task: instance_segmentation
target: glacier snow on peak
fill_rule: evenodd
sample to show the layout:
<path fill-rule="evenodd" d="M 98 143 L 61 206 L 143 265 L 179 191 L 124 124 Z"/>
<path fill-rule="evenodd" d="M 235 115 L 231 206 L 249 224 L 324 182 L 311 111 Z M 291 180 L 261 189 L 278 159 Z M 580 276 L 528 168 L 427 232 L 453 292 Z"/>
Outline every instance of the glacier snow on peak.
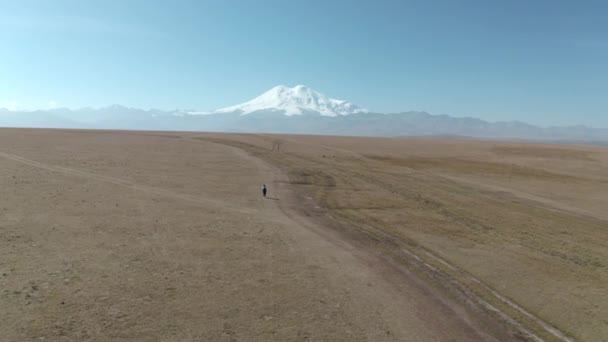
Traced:
<path fill-rule="evenodd" d="M 228 113 L 237 112 L 243 115 L 259 111 L 283 111 L 287 116 L 295 115 L 299 115 L 310 112 L 316 112 L 324 116 L 329 116 L 333 117 L 337 116 L 368 112 L 367 110 L 360 108 L 349 102 L 330 98 L 310 88 L 303 85 L 298 85 L 292 88 L 283 85 L 279 85 L 271 89 L 259 96 L 245 103 L 220 109 L 211 113 Z"/>

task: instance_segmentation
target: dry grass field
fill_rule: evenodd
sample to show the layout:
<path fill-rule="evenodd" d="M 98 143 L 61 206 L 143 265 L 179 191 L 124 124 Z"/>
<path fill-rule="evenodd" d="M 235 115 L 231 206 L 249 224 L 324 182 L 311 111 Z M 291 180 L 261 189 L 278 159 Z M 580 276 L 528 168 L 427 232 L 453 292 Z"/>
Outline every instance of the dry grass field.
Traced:
<path fill-rule="evenodd" d="M 605 341 L 608 333 L 608 148 L 450 140 L 141 132 L 0 129 L 0 186 L 0 322 L 1 340 L 94 341 L 501 341 L 506 340 Z M 269 184 L 270 198 L 261 198 L 260 184 Z"/>

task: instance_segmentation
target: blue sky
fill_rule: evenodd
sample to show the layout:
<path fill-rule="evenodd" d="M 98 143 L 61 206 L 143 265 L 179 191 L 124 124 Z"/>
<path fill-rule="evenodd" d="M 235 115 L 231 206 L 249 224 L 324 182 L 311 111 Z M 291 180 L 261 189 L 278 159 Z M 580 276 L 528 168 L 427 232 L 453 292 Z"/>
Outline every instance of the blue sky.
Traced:
<path fill-rule="evenodd" d="M 542 125 L 567 125 L 580 124 L 608 128 L 608 1 L 377 1 L 316 0 L 298 1 L 228 0 L 206 1 L 8 1 L 0 0 L 0 106 L 34 109 L 56 107 L 99 107 L 115 104 L 144 108 L 210 110 L 243 102 L 278 84 L 305 84 L 331 97 L 347 100 L 373 111 L 386 112 L 425 110 L 431 113 L 478 117 L 487 120 L 519 120 Z"/>

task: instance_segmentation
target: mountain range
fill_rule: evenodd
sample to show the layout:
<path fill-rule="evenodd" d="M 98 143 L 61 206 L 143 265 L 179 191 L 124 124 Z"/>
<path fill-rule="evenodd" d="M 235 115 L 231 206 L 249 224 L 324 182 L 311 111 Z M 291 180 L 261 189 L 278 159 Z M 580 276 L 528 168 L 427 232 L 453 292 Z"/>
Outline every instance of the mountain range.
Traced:
<path fill-rule="evenodd" d="M 49 110 L 27 111 L 14 111 L 0 108 L 0 126 L 9 127 L 70 128 L 101 129 L 164 130 L 230 132 L 319 134 L 373 136 L 437 136 L 466 137 L 490 139 L 511 139 L 608 144 L 608 129 L 581 126 L 559 127 L 541 127 L 516 121 L 508 122 L 490 122 L 474 118 L 437 115 L 414 111 L 388 114 L 371 112 L 346 101 L 330 98 L 308 87 L 301 85 L 290 87 L 280 85 L 245 103 L 208 112 L 176 110 L 172 111 L 135 109 L 117 105 L 99 109 L 87 108 L 73 110 L 62 108 Z"/>

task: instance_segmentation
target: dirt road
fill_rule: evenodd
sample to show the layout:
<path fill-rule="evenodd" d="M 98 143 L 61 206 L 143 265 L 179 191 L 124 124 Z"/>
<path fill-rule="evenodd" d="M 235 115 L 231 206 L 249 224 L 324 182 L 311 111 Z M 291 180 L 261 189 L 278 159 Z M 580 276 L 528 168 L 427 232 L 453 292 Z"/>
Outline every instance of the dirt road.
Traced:
<path fill-rule="evenodd" d="M 511 142 L 268 135 L 241 135 L 221 136 L 205 135 L 204 139 L 214 139 L 245 149 L 289 172 L 289 186 L 303 195 L 294 209 L 368 248 L 379 251 L 414 270 L 421 262 L 432 275 L 432 282 L 454 285 L 465 297 L 481 299 L 480 304 L 498 310 L 503 319 L 521 324 L 536 335 L 533 339 L 564 341 L 604 341 L 608 333 L 608 298 L 602 294 L 608 293 L 608 229 L 608 223 L 604 208 L 608 205 L 608 150 L 600 147 L 515 143 Z M 280 152 L 271 150 L 278 140 L 282 146 Z"/>

